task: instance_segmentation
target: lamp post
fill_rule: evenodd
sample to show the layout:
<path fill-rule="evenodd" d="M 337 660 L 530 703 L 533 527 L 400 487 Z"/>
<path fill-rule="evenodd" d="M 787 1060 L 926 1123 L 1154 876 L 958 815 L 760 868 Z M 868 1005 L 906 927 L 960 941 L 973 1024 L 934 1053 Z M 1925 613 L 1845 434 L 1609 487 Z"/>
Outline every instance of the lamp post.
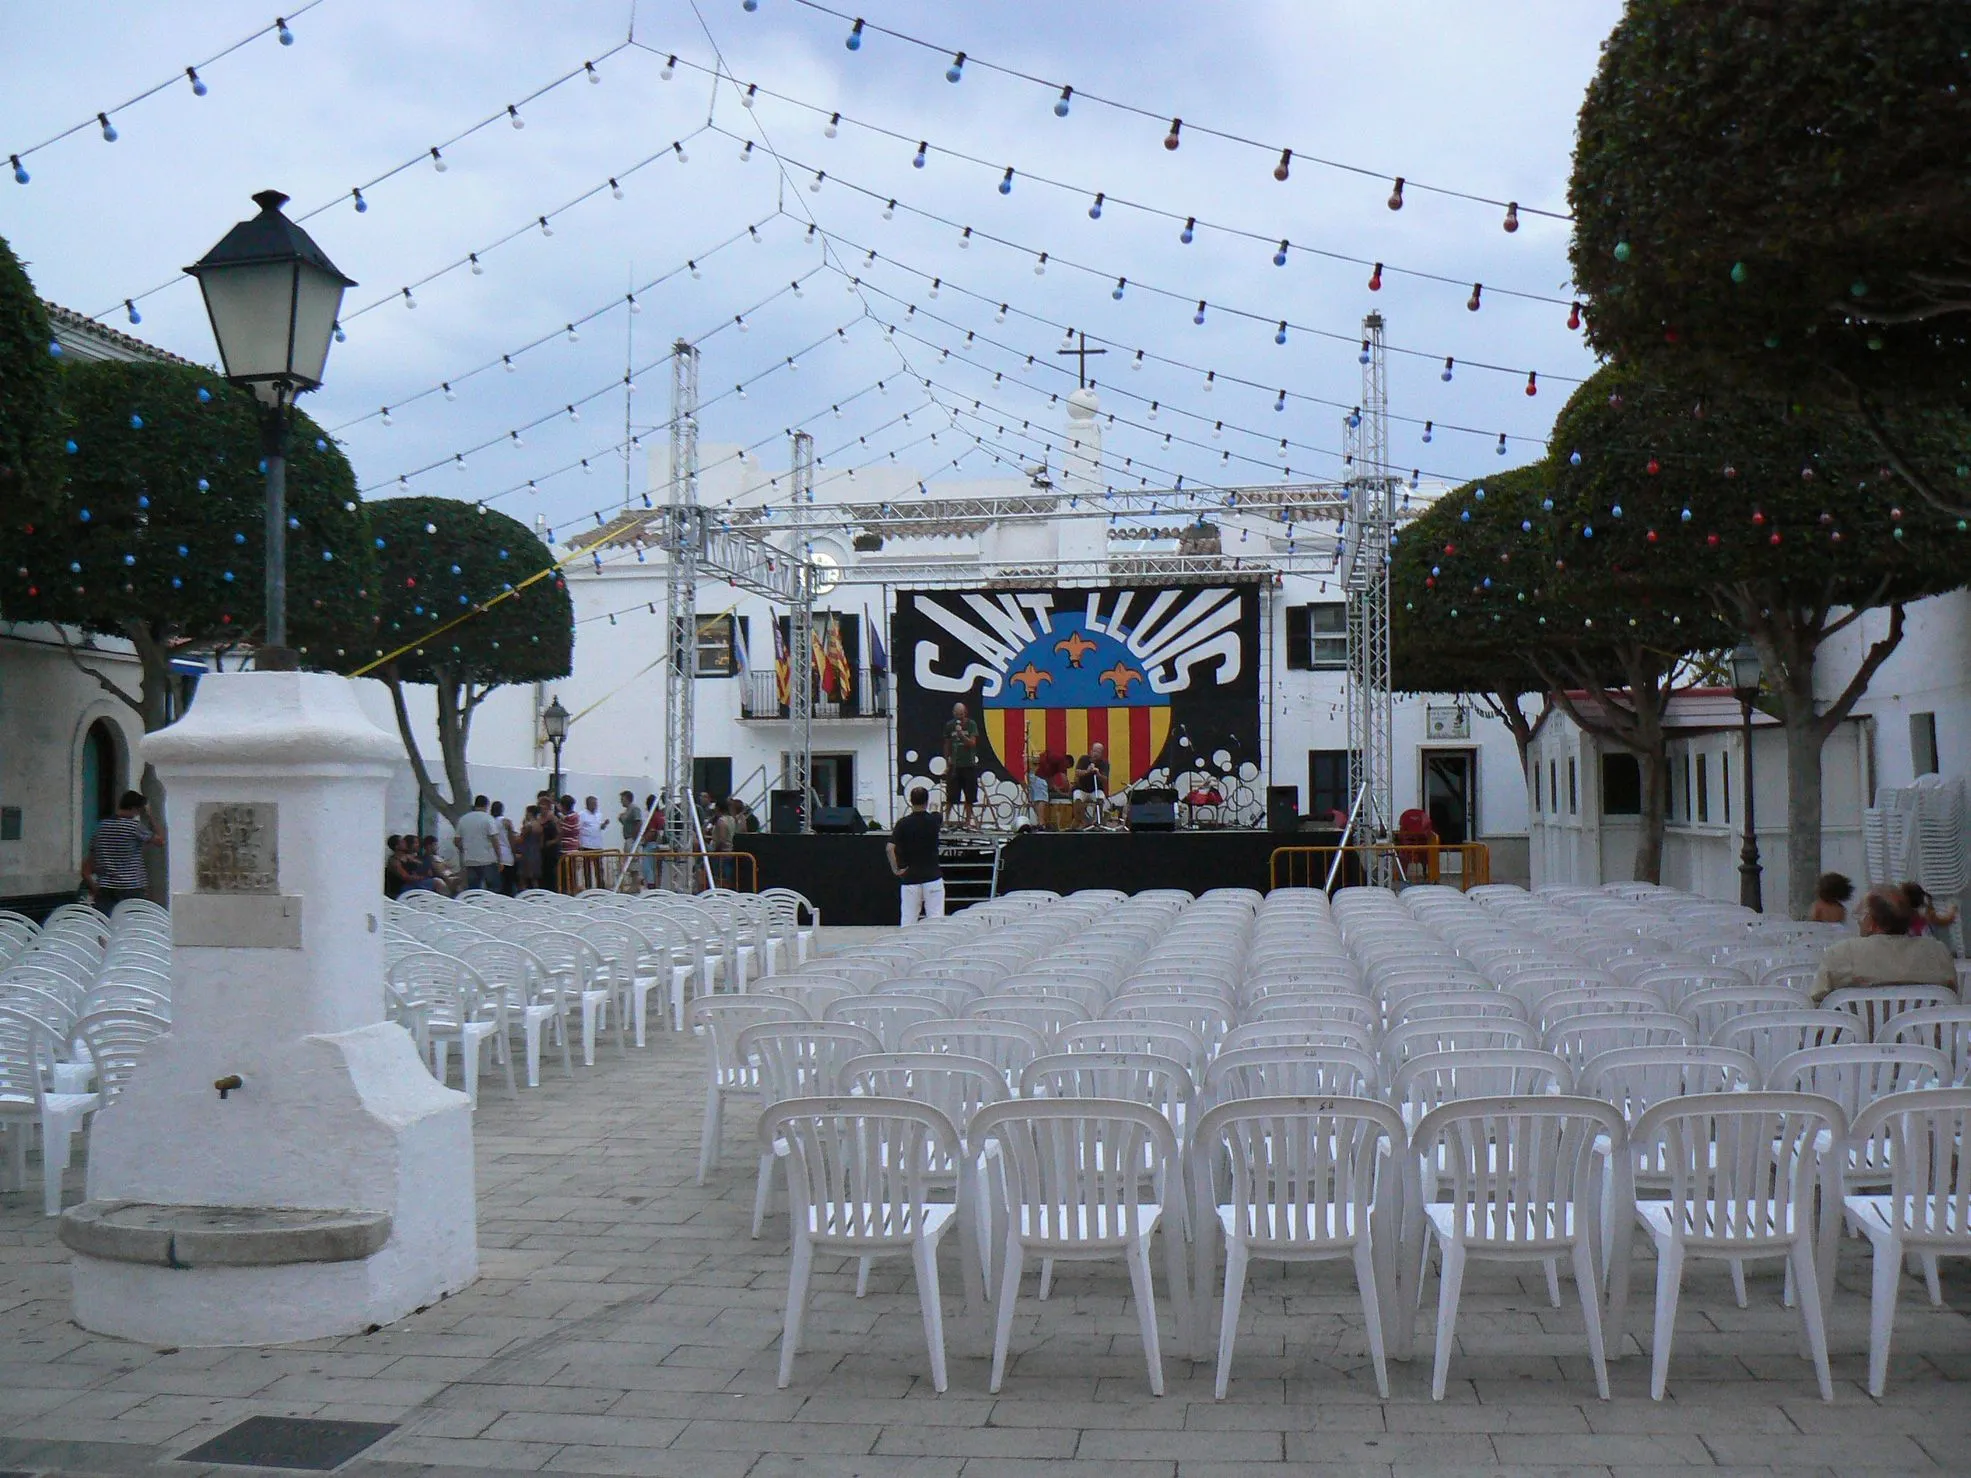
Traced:
<path fill-rule="evenodd" d="M 260 214 L 235 226 L 187 272 L 198 279 L 229 383 L 252 392 L 261 405 L 267 491 L 265 538 L 265 629 L 255 665 L 264 670 L 293 670 L 298 661 L 287 645 L 285 481 L 289 409 L 296 395 L 319 387 L 345 289 L 356 284 L 337 269 L 308 235 L 281 212 L 287 196 L 271 189 L 254 195 Z"/>
<path fill-rule="evenodd" d="M 558 696 L 552 696 L 549 705 L 540 713 L 544 735 L 552 747 L 554 756 L 551 789 L 554 802 L 558 805 L 562 787 L 562 747 L 566 739 L 571 715 L 558 700 Z"/>
<path fill-rule="evenodd" d="M 1752 714 L 1763 680 L 1762 662 L 1756 646 L 1749 642 L 1741 642 L 1731 653 L 1729 659 L 1733 691 L 1741 706 L 1743 755 L 1744 833 L 1740 864 L 1740 904 L 1763 913 L 1761 869 L 1756 832 Z"/>

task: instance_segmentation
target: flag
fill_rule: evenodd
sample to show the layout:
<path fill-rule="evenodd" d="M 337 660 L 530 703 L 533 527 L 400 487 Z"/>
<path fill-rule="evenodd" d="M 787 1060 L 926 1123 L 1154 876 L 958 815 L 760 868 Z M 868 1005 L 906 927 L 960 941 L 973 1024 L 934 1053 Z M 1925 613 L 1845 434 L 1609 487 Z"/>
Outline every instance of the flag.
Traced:
<path fill-rule="evenodd" d="M 828 684 L 828 668 L 824 648 L 823 630 L 820 626 L 810 625 L 810 653 L 812 678 L 817 690 L 825 696 L 832 696 Z"/>
<path fill-rule="evenodd" d="M 879 674 L 888 672 L 888 659 L 877 625 L 870 620 L 868 609 L 865 604 L 863 615 L 864 619 L 864 627 L 868 634 L 869 648 L 869 666 L 872 674 Z"/>
<path fill-rule="evenodd" d="M 744 631 L 740 618 L 734 614 L 720 618 L 730 623 L 732 659 L 732 669 L 735 675 L 746 675 L 750 668 L 749 655 L 746 646 Z"/>
<path fill-rule="evenodd" d="M 774 638 L 774 662 L 778 703 L 783 708 L 789 706 L 790 678 L 790 661 L 788 649 L 787 630 L 784 621 L 777 619 L 773 622 Z"/>
<path fill-rule="evenodd" d="M 829 622 L 826 645 L 828 676 L 833 679 L 833 696 L 839 701 L 845 701 L 851 696 L 854 683 L 854 672 L 848 660 L 840 629 L 839 620 L 831 615 Z"/>

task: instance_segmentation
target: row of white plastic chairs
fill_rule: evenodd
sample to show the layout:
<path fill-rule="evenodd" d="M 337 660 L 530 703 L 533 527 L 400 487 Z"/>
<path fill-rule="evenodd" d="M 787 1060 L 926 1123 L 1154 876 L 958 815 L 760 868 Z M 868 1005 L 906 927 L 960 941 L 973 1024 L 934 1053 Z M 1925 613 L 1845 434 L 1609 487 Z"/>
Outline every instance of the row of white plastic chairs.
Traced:
<path fill-rule="evenodd" d="M 915 1261 L 936 1388 L 946 1388 L 935 1246 L 952 1224 L 960 1227 L 967 1302 L 983 1310 L 985 1289 L 998 1284 L 991 1389 L 1002 1382 L 1024 1260 L 1041 1258 L 1044 1298 L 1054 1259 L 1122 1258 L 1128 1265 L 1153 1391 L 1163 1385 L 1148 1243 L 1160 1225 L 1179 1336 L 1200 1349 L 1219 1237 L 1226 1241 L 1222 1315 L 1218 1323 L 1218 1394 L 1225 1395 L 1249 1259 L 1353 1261 L 1379 1390 L 1388 1395 L 1386 1352 L 1407 1356 L 1429 1248 L 1441 1262 L 1432 1394 L 1441 1400 L 1448 1377 L 1464 1266 L 1469 1258 L 1544 1264 L 1557 1301 L 1557 1263 L 1570 1263 L 1600 1395 L 1608 1398 L 1607 1351 L 1620 1355 L 1635 1226 L 1655 1243 L 1657 1270 L 1651 1394 L 1664 1395 L 1684 1260 L 1711 1256 L 1740 1269 L 1748 1259 L 1783 1258 L 1824 1399 L 1832 1399 L 1825 1320 L 1841 1219 L 1871 1238 L 1877 1266 L 1870 1345 L 1870 1390 L 1882 1392 L 1902 1257 L 1918 1255 L 1934 1281 L 1937 1256 L 1971 1254 L 1971 1158 L 1957 1152 L 1971 1130 L 1971 1088 L 1917 1090 L 1879 1098 L 1851 1121 L 1837 1101 L 1814 1093 L 1735 1091 L 1675 1095 L 1629 1113 L 1604 1100 L 1560 1093 L 1450 1099 L 1409 1125 L 1392 1105 L 1367 1097 L 1312 1095 L 1225 1099 L 1206 1108 L 1181 1137 L 1165 1112 L 1129 1096 L 1086 1093 L 1126 1067 L 1077 1064 L 1074 1053 L 1029 1065 L 1030 1097 L 996 1097 L 994 1068 L 945 1054 L 867 1055 L 842 1064 L 848 1090 L 775 1101 L 761 1118 L 762 1165 L 785 1161 L 794 1248 L 779 1383 L 790 1383 L 815 1250 L 868 1259 L 909 1253 Z M 959 1112 L 938 1105 L 930 1079 L 961 1080 Z M 776 1032 L 755 1026 L 747 1046 L 763 1060 L 774 1054 Z M 1185 1269 L 1185 1240 L 1193 1241 L 1195 1276 Z"/>
<path fill-rule="evenodd" d="M 69 1164 L 75 1135 L 84 1131 L 94 1113 L 121 1093 L 150 1042 L 170 1028 L 170 922 L 165 910 L 144 900 L 125 900 L 109 918 L 85 904 L 63 905 L 39 925 L 17 914 L 0 913 L 0 1127 L 8 1134 L 8 1185 L 25 1187 L 31 1140 L 40 1140 L 44 1212 L 59 1214 L 63 1174 Z"/>

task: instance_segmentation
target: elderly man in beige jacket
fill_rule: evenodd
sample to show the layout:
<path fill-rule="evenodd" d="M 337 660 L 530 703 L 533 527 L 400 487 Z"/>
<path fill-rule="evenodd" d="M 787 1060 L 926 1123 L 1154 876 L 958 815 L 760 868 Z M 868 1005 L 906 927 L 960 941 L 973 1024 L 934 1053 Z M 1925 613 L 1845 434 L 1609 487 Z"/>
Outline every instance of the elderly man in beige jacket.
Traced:
<path fill-rule="evenodd" d="M 1859 913 L 1860 937 L 1840 940 L 1827 948 L 1811 993 L 1816 1005 L 1833 990 L 1849 987 L 1894 984 L 1922 984 L 1956 989 L 1956 963 L 1948 947 L 1932 936 L 1910 936 L 1911 912 L 1900 889 L 1879 885 L 1865 893 Z"/>

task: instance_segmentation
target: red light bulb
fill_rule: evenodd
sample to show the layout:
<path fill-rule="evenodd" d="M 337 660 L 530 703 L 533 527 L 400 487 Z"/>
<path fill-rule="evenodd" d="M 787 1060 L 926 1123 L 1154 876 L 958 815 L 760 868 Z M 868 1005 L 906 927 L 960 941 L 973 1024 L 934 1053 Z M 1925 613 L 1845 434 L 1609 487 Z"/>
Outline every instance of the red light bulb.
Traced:
<path fill-rule="evenodd" d="M 1536 371 L 1530 371 L 1524 393 L 1530 397 L 1538 394 Z"/>
<path fill-rule="evenodd" d="M 1370 291 L 1377 292 L 1381 290 L 1383 265 L 1380 261 L 1375 264 L 1367 284 Z"/>
<path fill-rule="evenodd" d="M 1582 306 L 1577 300 L 1570 304 L 1570 311 L 1567 321 L 1567 327 L 1571 330 L 1578 330 L 1582 323 Z"/>
<path fill-rule="evenodd" d="M 1180 146 L 1181 118 L 1173 118 L 1168 132 L 1163 142 L 1166 150 L 1174 151 Z"/>

